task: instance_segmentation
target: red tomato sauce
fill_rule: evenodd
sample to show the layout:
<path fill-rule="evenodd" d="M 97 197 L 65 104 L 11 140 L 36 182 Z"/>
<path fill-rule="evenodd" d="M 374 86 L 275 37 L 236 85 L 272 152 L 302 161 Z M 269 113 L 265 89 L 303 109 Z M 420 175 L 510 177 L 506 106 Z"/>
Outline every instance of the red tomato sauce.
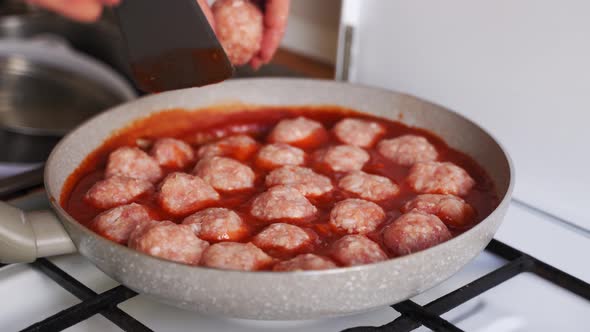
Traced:
<path fill-rule="evenodd" d="M 382 138 L 391 138 L 407 134 L 422 135 L 435 147 L 439 155 L 438 161 L 449 161 L 465 169 L 476 182 L 475 186 L 463 199 L 476 210 L 477 216 L 470 225 L 461 229 L 448 229 L 455 236 L 474 226 L 489 215 L 497 206 L 499 202 L 493 183 L 484 170 L 469 156 L 451 148 L 438 136 L 426 130 L 410 127 L 398 122 L 336 107 L 289 107 L 285 108 L 266 108 L 233 112 L 225 112 L 217 110 L 207 110 L 196 112 L 181 110 L 164 111 L 140 120 L 117 132 L 86 158 L 76 171 L 67 178 L 60 200 L 62 207 L 81 224 L 86 225 L 98 214 L 104 212 L 86 203 L 83 197 L 90 187 L 102 178 L 109 153 L 122 146 L 135 146 L 138 139 L 152 140 L 163 137 L 175 137 L 191 144 L 195 150 L 205 144 L 236 133 L 245 133 L 256 139 L 261 145 L 266 144 L 266 136 L 280 120 L 300 115 L 321 122 L 328 131 L 330 136 L 325 137 L 312 148 L 303 148 L 309 158 L 303 166 L 330 177 L 334 185 L 334 191 L 319 198 L 308 198 L 318 208 L 318 214 L 310 223 L 300 226 L 313 230 L 319 235 L 312 252 L 321 255 L 326 255 L 331 242 L 345 234 L 336 232 L 328 223 L 330 211 L 336 202 L 354 196 L 339 189 L 336 185 L 345 174 L 330 172 L 314 164 L 310 157 L 315 150 L 341 144 L 330 130 L 339 121 L 346 117 L 352 117 L 378 122 L 387 129 Z M 417 196 L 405 182 L 410 167 L 400 166 L 378 154 L 375 143 L 368 151 L 371 157 L 370 161 L 364 166 L 363 171 L 388 177 L 400 186 L 400 194 L 392 199 L 377 203 L 386 211 L 387 219 L 378 229 L 367 236 L 384 247 L 381 238 L 382 229 L 401 215 L 400 209 L 403 204 Z M 229 208 L 237 212 L 248 225 L 250 234 L 240 242 L 247 242 L 269 223 L 257 220 L 249 214 L 251 200 L 266 189 L 264 178 L 269 171 L 256 166 L 254 153 L 249 159 L 241 161 L 253 169 L 256 175 L 255 189 L 235 193 L 220 193 L 221 199 L 212 206 Z M 186 216 L 180 218 L 169 215 L 159 207 L 156 198 L 157 193 L 150 193 L 135 201 L 149 208 L 152 218 L 159 220 L 169 220 L 180 223 Z M 296 256 L 288 253 L 275 252 L 271 252 L 275 258 L 284 259 Z M 191 173 L 194 163 L 181 171 Z"/>

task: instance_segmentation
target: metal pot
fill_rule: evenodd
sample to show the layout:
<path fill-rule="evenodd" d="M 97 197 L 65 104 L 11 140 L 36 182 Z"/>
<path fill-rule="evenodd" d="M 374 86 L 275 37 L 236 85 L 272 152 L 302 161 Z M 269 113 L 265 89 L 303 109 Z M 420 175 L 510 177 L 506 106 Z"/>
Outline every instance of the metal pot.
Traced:
<path fill-rule="evenodd" d="M 88 55 L 109 65 L 126 78 L 131 83 L 131 73 L 126 56 L 123 38 L 117 26 L 107 19 L 91 24 L 79 23 L 50 13 L 38 12 L 30 15 L 12 15 L 0 17 L 0 39 L 28 39 L 44 34 L 50 34 L 59 36 L 67 41 L 72 48 L 80 52 Z"/>
<path fill-rule="evenodd" d="M 434 286 L 451 276 L 483 250 L 498 228 L 506 212 L 513 187 L 513 168 L 505 151 L 489 134 L 472 122 L 459 115 L 441 107 L 413 97 L 389 91 L 334 82 L 290 79 L 256 79 L 233 81 L 203 88 L 182 90 L 150 96 L 116 107 L 90 120 L 65 137 L 52 152 L 45 169 L 45 186 L 56 215 L 50 212 L 26 213 L 5 204 L 0 210 L 0 260 L 5 262 L 32 261 L 37 257 L 74 251 L 74 247 L 109 276 L 137 292 L 150 295 L 156 300 L 182 308 L 209 314 L 241 318 L 270 320 L 309 319 L 356 313 L 402 301 Z M 392 119 L 399 119 L 406 124 L 427 129 L 441 136 L 450 146 L 468 154 L 484 167 L 494 182 L 501 201 L 498 207 L 478 225 L 449 241 L 420 252 L 374 264 L 320 271 L 286 272 L 253 272 L 231 271 L 184 265 L 152 257 L 107 240 L 75 221 L 58 203 L 65 180 L 89 154 L 116 130 L 150 114 L 169 109 L 182 108 L 196 112 L 217 105 L 229 103 L 236 111 L 241 109 L 240 104 L 257 105 L 337 105 Z"/>
<path fill-rule="evenodd" d="M 64 69 L 49 65 L 17 55 L 0 56 L 0 126 L 15 132 L 33 135 L 62 136 L 89 117 L 103 110 L 126 101 L 129 97 L 113 88 L 96 81 L 93 77 L 88 77 L 74 71 Z"/>
<path fill-rule="evenodd" d="M 51 150 L 62 136 L 89 117 L 105 109 L 135 98 L 135 93 L 127 81 L 105 65 L 70 48 L 69 44 L 59 36 L 44 34 L 28 40 L 10 39 L 0 39 L 0 166 L 26 170 L 34 165 L 45 161 Z M 8 190 L 4 180 L 0 180 L 0 196 Z M 14 189 L 15 182 L 11 180 L 10 188 Z"/>

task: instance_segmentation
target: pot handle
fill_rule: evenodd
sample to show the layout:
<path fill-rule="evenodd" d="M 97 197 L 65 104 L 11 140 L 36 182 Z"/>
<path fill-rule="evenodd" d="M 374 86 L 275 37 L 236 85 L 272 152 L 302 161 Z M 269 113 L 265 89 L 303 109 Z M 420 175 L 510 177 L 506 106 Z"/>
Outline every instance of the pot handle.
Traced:
<path fill-rule="evenodd" d="M 43 179 L 44 169 L 43 165 L 38 166 L 26 172 L 12 176 L 6 178 L 0 179 L 0 197 L 8 195 L 26 189 L 41 185 L 43 183 Z"/>
<path fill-rule="evenodd" d="M 54 213 L 50 211 L 44 211 L 26 212 L 4 202 L 0 202 L 0 262 L 5 264 L 12 263 L 18 263 L 33 262 L 36 258 L 50 256 L 65 254 L 76 252 L 76 248 L 65 230 Z"/>

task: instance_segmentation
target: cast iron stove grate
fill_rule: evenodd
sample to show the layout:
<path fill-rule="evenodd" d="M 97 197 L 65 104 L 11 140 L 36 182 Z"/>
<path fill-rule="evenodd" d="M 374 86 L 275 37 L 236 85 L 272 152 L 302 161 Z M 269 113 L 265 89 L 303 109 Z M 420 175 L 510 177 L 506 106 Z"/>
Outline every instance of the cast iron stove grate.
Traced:
<path fill-rule="evenodd" d="M 445 313 L 492 288 L 501 284 L 523 272 L 530 272 L 585 299 L 590 302 L 590 284 L 583 281 L 501 242 L 493 239 L 486 248 L 488 252 L 507 260 L 506 264 L 482 277 L 423 306 L 409 300 L 390 306 L 402 315 L 391 322 L 381 326 L 367 326 L 350 328 L 344 331 L 350 332 L 411 331 L 423 325 L 435 331 L 463 331 L 440 316 Z M 137 295 L 137 293 L 123 286 L 118 286 L 102 293 L 98 294 L 93 291 L 46 259 L 39 259 L 31 265 L 48 276 L 66 290 L 79 298 L 82 302 L 30 326 L 21 331 L 61 331 L 91 317 L 96 314 L 100 314 L 125 331 L 153 331 L 116 306 L 121 303 Z"/>

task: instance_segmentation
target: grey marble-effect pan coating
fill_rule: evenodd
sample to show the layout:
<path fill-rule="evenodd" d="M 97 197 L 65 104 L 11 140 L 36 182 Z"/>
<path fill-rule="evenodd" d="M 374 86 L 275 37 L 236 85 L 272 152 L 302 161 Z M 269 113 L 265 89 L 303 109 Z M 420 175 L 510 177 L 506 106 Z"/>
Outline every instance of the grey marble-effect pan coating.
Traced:
<path fill-rule="evenodd" d="M 89 120 L 67 136 L 55 149 L 47 162 L 45 182 L 52 204 L 79 251 L 109 276 L 136 291 L 175 306 L 208 314 L 239 318 L 273 320 L 310 319 L 356 313 L 401 301 L 435 286 L 455 273 L 483 250 L 498 228 L 506 212 L 513 185 L 513 171 L 509 157 L 496 140 L 474 123 L 444 108 L 410 96 L 380 89 L 328 81 L 289 79 L 246 79 L 227 82 L 203 88 L 188 89 L 153 95 L 116 107 Z M 182 108 L 196 111 L 215 105 L 233 105 L 239 110 L 239 103 L 249 105 L 339 105 L 363 112 L 401 121 L 409 125 L 429 129 L 442 137 L 451 146 L 470 155 L 487 170 L 495 183 L 501 202 L 495 211 L 477 226 L 455 238 L 432 248 L 403 257 L 369 265 L 322 271 L 290 272 L 250 272 L 228 271 L 183 265 L 148 256 L 102 238 L 76 222 L 57 204 L 64 182 L 85 157 L 97 147 L 115 130 L 135 120 L 165 109 Z"/>

